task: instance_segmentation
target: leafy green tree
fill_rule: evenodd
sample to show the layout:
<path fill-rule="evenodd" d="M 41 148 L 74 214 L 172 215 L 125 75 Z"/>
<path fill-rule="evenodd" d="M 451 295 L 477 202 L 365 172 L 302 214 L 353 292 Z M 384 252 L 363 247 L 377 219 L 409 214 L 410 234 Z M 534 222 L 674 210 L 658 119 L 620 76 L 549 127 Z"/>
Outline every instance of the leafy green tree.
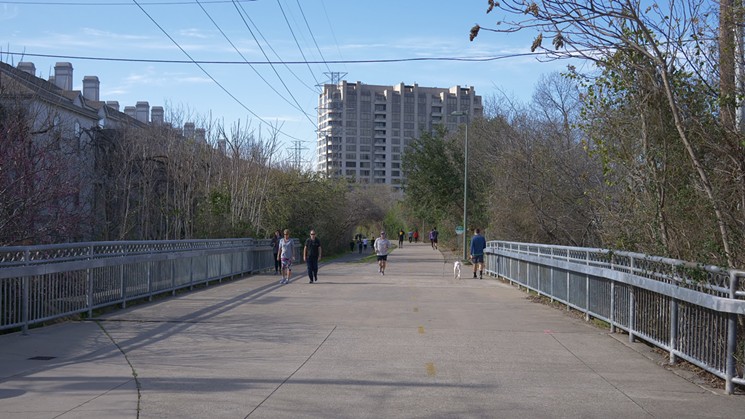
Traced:
<path fill-rule="evenodd" d="M 440 126 L 433 134 L 424 133 L 410 144 L 403 157 L 403 165 L 407 179 L 405 186 L 405 203 L 410 212 L 414 217 L 432 225 L 440 225 L 446 219 L 457 218 L 458 209 L 462 213 L 462 202 L 452 196 L 463 196 L 463 155 L 458 149 L 459 144 L 451 139 L 446 139 L 446 130 Z"/>

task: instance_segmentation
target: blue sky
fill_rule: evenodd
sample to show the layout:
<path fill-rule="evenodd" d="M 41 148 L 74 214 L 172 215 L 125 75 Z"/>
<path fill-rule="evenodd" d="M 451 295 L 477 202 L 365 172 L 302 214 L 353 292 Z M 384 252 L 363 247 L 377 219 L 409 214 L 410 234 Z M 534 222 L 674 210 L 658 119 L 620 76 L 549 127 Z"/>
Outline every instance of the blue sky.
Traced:
<path fill-rule="evenodd" d="M 450 59 L 500 57 L 528 53 L 533 34 L 497 34 L 483 31 L 473 43 L 468 40 L 469 29 L 476 23 L 487 26 L 496 22 L 497 16 L 486 15 L 487 0 L 444 1 L 404 0 L 351 1 L 347 0 L 264 0 L 236 2 L 211 0 L 191 0 L 59 0 L 45 1 L 0 1 L 0 59 L 13 65 L 22 60 L 35 62 L 37 74 L 47 79 L 57 61 L 70 61 L 74 69 L 74 89 L 82 89 L 82 78 L 87 75 L 97 75 L 101 81 L 100 100 L 117 100 L 122 108 L 140 101 L 178 109 L 188 120 L 209 115 L 230 125 L 239 120 L 265 132 L 267 124 L 281 126 L 280 139 L 285 156 L 296 142 L 301 140 L 305 160 L 315 159 L 315 122 L 319 85 L 329 81 L 329 72 L 340 72 L 349 82 L 386 85 L 402 82 L 426 87 L 475 86 L 476 92 L 486 98 L 504 91 L 527 102 L 541 74 L 564 70 L 566 62 L 540 63 L 533 57 L 502 58 L 490 61 L 456 61 Z M 402 60 L 442 57 L 449 60 L 354 63 L 350 61 Z M 271 61 L 298 62 L 294 64 L 269 66 L 265 54 Z M 143 62 L 139 60 L 188 61 L 184 63 Z M 203 63 L 198 66 L 191 62 L 232 62 L 236 64 Z M 128 59 L 133 61 L 105 61 L 100 58 Z M 23 57 L 17 53 L 50 55 L 46 57 L 27 55 Z"/>

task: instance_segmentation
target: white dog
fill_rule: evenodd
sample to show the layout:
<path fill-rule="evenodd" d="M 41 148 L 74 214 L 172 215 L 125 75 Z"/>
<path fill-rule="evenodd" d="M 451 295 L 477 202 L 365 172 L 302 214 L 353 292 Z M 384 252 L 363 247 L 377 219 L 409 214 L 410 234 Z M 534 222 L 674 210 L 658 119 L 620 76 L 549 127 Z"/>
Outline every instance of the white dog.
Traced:
<path fill-rule="evenodd" d="M 461 278 L 461 262 L 459 261 L 455 261 L 454 264 L 453 268 L 454 272 L 454 278 L 459 279 Z"/>

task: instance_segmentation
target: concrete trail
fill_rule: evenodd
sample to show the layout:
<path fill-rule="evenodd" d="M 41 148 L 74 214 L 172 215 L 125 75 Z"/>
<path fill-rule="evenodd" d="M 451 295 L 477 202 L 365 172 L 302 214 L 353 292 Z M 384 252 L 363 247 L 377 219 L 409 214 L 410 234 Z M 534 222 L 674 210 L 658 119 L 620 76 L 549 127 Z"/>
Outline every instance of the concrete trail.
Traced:
<path fill-rule="evenodd" d="M 429 244 L 406 244 L 391 254 L 385 276 L 379 274 L 375 263 L 355 262 L 352 253 L 320 268 L 318 283 L 308 284 L 303 263 L 296 264 L 292 283 L 280 286 L 278 275 L 258 275 L 110 313 L 92 321 L 69 322 L 31 330 L 29 335 L 9 334 L 0 336 L 0 418 L 178 418 L 477 417 L 520 418 L 740 417 L 745 410 L 745 398 L 706 390 L 668 371 L 643 355 L 644 344 L 630 344 L 565 313 L 527 300 L 524 293 L 495 279 L 470 280 L 470 267 L 464 267 L 462 280 L 453 279 L 452 267 Z"/>

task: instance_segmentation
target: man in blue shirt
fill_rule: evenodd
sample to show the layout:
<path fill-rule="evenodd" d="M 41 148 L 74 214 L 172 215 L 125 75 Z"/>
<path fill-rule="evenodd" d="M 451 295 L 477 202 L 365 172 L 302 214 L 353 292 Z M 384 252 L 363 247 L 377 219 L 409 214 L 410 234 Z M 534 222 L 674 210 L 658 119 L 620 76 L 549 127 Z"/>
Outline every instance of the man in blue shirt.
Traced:
<path fill-rule="evenodd" d="M 483 275 L 484 254 L 484 250 L 486 246 L 486 241 L 484 237 L 480 234 L 480 229 L 476 228 L 474 234 L 471 240 L 470 246 L 470 250 L 471 258 L 473 265 L 473 278 L 477 278 L 476 277 L 477 268 L 479 268 L 479 279 L 482 279 Z"/>

